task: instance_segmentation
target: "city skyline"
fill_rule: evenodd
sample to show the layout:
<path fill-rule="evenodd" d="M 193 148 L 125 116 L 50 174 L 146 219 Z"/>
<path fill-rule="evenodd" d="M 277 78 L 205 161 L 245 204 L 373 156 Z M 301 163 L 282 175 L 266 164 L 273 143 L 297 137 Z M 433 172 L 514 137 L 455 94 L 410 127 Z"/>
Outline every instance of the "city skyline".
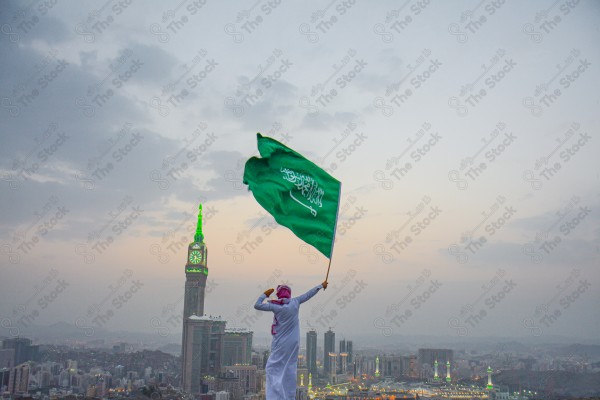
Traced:
<path fill-rule="evenodd" d="M 462 392 L 472 391 L 476 397 L 488 398 L 494 393 L 498 396 L 521 393 L 530 398 L 569 398 L 593 394 L 599 390 L 598 381 L 592 381 L 598 374 L 598 362 L 599 346 L 561 347 L 540 345 L 520 347 L 513 344 L 498 349 L 488 348 L 481 351 L 470 349 L 419 348 L 417 352 L 404 352 L 388 354 L 366 352 L 360 348 L 349 372 L 340 369 L 333 375 L 324 374 L 323 362 L 319 367 L 319 378 L 312 378 L 312 395 L 322 399 L 327 393 L 351 396 L 367 390 L 373 398 L 381 390 L 400 393 L 419 393 L 421 397 L 434 396 L 436 392 L 454 392 L 459 399 Z M 162 391 L 163 396 L 186 396 L 177 387 L 179 358 L 162 352 L 130 347 L 130 343 L 108 344 L 98 347 L 49 345 L 42 343 L 32 346 L 29 339 L 3 341 L 0 355 L 5 355 L 6 349 L 18 351 L 23 355 L 27 348 L 39 348 L 39 352 L 25 357 L 29 361 L 13 366 L 0 365 L 0 384 L 12 394 L 28 391 L 36 398 L 45 394 L 61 397 L 69 394 L 79 396 L 86 392 L 88 396 L 126 396 L 132 392 Z M 264 353 L 253 351 L 252 362 L 223 366 L 223 385 L 215 391 L 227 390 L 235 400 L 244 393 L 243 388 L 233 384 L 236 372 L 253 399 L 261 399 L 261 382 Z M 307 388 L 305 359 L 300 358 L 298 385 L 305 393 Z M 440 362 L 436 379 L 437 356 L 443 358 L 445 354 L 454 354 L 454 361 Z M 338 383 L 328 380 L 335 377 Z M 447 374 L 451 367 L 451 378 Z"/>
<path fill-rule="evenodd" d="M 15 1 L 4 2 L 0 15 L 1 115 L 0 178 L 0 336 L 15 337 L 63 321 L 75 327 L 82 341 L 117 331 L 145 332 L 159 339 L 181 335 L 184 283 L 181 269 L 194 236 L 198 204 L 203 203 L 205 244 L 211 249 L 204 313 L 222 317 L 229 326 L 250 329 L 260 344 L 268 342 L 270 318 L 251 309 L 261 292 L 285 281 L 296 295 L 324 280 L 328 260 L 266 214 L 241 183 L 244 162 L 256 153 L 256 131 L 283 142 L 327 170 L 343 184 L 340 211 L 328 289 L 300 312 L 302 336 L 309 330 L 351 332 L 354 345 L 370 339 L 392 344 L 408 337 L 447 337 L 449 342 L 498 337 L 547 342 L 559 338 L 596 344 L 600 335 L 599 301 L 600 221 L 599 123 L 596 110 L 600 100 L 598 45 L 589 33 L 598 31 L 600 6 L 592 1 L 570 6 L 549 1 L 498 4 L 471 1 L 358 4 L 345 2 L 300 4 L 189 2 L 163 5 L 111 1 L 102 8 L 94 2 L 23 5 Z"/>

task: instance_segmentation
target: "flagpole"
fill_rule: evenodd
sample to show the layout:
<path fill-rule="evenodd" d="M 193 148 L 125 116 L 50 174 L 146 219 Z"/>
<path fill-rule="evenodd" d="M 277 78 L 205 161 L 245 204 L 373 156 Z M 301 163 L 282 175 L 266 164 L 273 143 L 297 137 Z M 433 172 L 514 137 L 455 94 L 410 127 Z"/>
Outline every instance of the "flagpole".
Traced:
<path fill-rule="evenodd" d="M 331 259 L 330 257 L 329 262 L 328 268 L 325 281 L 327 282 L 330 269 L 331 263 Z"/>
<path fill-rule="evenodd" d="M 329 260 L 328 268 L 325 281 L 327 283 L 330 270 L 332 258 L 336 232 L 337 230 L 337 222 L 339 214 L 339 208 L 341 196 L 341 190 L 342 184 L 340 181 L 340 188 L 338 198 L 338 206 L 336 212 L 336 216 L 335 220 L 333 236 L 332 240 L 331 249 Z"/>

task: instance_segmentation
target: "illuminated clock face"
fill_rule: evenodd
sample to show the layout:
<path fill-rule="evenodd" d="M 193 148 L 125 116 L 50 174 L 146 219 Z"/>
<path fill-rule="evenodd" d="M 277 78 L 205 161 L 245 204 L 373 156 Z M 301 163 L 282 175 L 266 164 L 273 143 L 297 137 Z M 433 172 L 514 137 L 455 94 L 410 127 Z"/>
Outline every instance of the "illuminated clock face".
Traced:
<path fill-rule="evenodd" d="M 195 264 L 197 264 L 201 262 L 202 260 L 202 254 L 200 251 L 194 250 L 195 251 L 191 251 L 189 255 L 189 259 L 190 263 Z"/>

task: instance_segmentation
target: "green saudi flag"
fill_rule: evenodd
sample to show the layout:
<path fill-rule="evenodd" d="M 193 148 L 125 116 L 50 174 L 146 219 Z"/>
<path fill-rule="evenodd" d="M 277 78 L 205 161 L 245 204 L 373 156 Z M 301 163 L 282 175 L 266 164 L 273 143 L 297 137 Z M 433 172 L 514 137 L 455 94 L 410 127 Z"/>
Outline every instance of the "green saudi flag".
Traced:
<path fill-rule="evenodd" d="M 278 223 L 288 228 L 303 241 L 313 246 L 325 256 L 331 258 L 339 204 L 341 183 L 315 164 L 298 153 L 272 138 L 264 137 L 258 132 L 257 137 L 259 152 L 262 158 L 252 157 L 246 162 L 243 180 L 259 204 L 274 217 Z"/>

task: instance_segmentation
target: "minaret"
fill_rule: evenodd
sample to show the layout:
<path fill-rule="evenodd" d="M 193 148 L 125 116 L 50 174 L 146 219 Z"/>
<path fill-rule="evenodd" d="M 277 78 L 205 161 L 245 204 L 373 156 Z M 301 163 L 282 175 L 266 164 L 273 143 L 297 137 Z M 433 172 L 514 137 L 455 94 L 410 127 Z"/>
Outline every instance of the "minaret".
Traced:
<path fill-rule="evenodd" d="M 438 373 L 438 363 L 437 358 L 434 363 L 434 381 L 439 381 L 440 379 Z"/>
<path fill-rule="evenodd" d="M 185 272 L 186 276 L 184 302 L 183 319 L 184 323 L 192 315 L 200 316 L 204 315 L 204 303 L 205 289 L 208 272 L 207 263 L 207 249 L 204 240 L 204 236 L 202 232 L 202 206 L 200 203 L 196 232 L 194 238 L 194 242 L 190 243 L 188 247 L 187 261 L 185 267 Z"/>
<path fill-rule="evenodd" d="M 446 380 L 449 384 L 451 382 L 450 367 L 450 363 L 449 359 L 446 363 L 446 368 L 447 372 L 446 376 Z"/>
<path fill-rule="evenodd" d="M 312 390 L 312 373 L 309 372 L 308 377 L 308 391 L 311 392 Z"/>
<path fill-rule="evenodd" d="M 489 390 L 493 390 L 492 377 L 493 370 L 492 370 L 490 366 L 489 365 L 487 370 L 488 378 L 488 382 L 486 388 Z"/>
<path fill-rule="evenodd" d="M 375 376 L 378 377 L 380 376 L 379 367 L 379 358 L 380 357 L 376 356 L 376 365 Z"/>

